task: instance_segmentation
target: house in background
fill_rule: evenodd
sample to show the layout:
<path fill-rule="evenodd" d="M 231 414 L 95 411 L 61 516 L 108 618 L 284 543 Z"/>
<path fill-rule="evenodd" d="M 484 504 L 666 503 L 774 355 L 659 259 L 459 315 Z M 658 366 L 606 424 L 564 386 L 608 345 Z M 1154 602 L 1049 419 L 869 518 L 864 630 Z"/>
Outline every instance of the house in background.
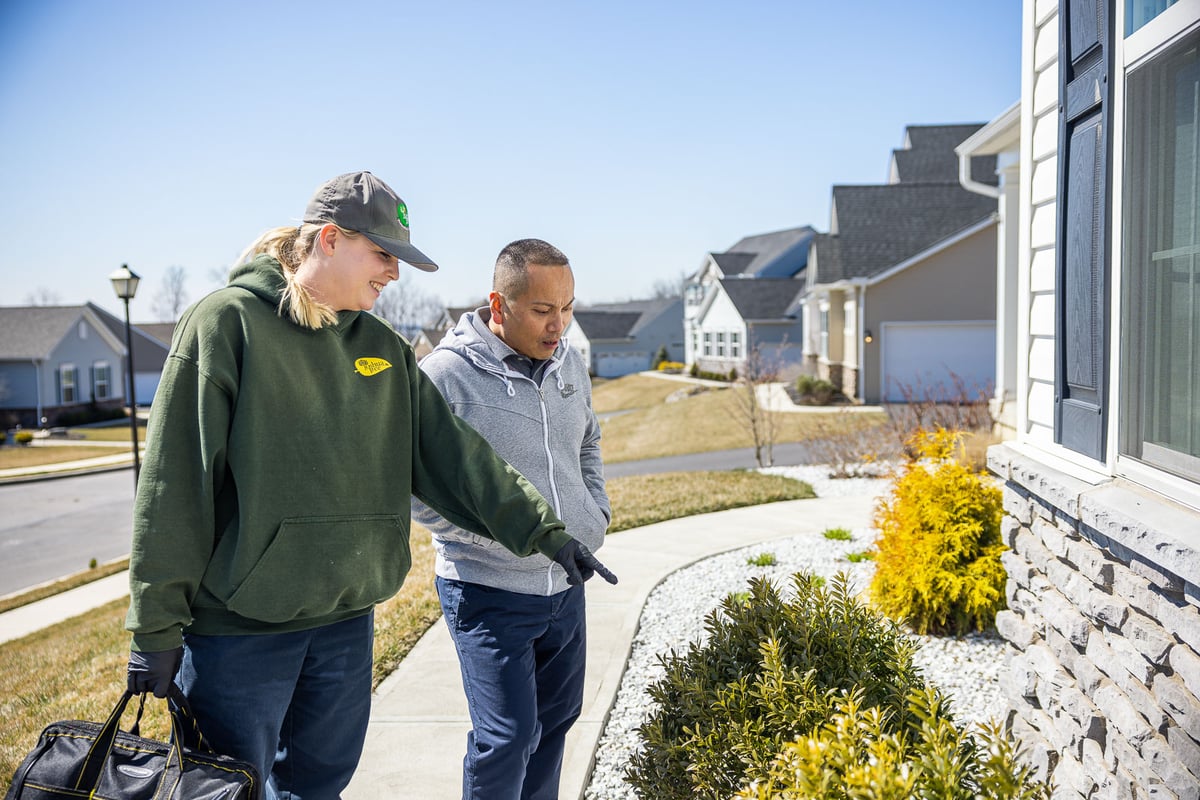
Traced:
<path fill-rule="evenodd" d="M 410 342 L 414 350 L 414 354 L 418 360 L 429 354 L 449 331 L 456 325 L 465 313 L 487 305 L 487 301 L 485 297 L 476 305 L 455 307 L 451 306 L 445 307 L 438 318 L 415 333 Z"/>
<path fill-rule="evenodd" d="M 126 373 L 123 367 L 126 349 L 123 335 L 114 334 L 94 305 L 81 306 L 0 307 L 0 422 L 5 428 L 17 425 L 30 428 L 57 425 L 64 414 L 86 411 L 90 408 L 118 408 L 126 404 Z"/>
<path fill-rule="evenodd" d="M 130 332 L 133 354 L 134 386 L 134 396 L 138 406 L 150 406 L 156 394 L 168 353 L 175 323 L 152 323 L 146 326 L 131 325 Z M 125 332 L 124 320 L 106 311 L 98 305 L 88 302 L 86 307 L 98 316 L 112 334 L 124 342 Z M 121 397 L 127 397 L 127 383 L 122 383 Z M 122 361 L 122 373 L 126 374 L 128 364 Z M 167 336 L 165 342 L 160 336 Z"/>
<path fill-rule="evenodd" d="M 975 125 L 916 125 L 907 127 L 903 147 L 892 152 L 888 184 L 833 186 L 829 232 L 813 237 L 807 272 L 803 342 L 806 372 L 830 381 L 850 397 L 869 404 L 917 399 L 949 399 L 964 393 L 973 398 L 992 389 L 995 376 L 996 258 L 996 199 L 973 192 L 962 186 L 956 146 L 982 127 Z M 969 179 L 980 186 L 996 187 L 995 155 L 969 158 Z"/>
<path fill-rule="evenodd" d="M 1200 3 L 1192 1 L 1023 0 L 1015 344 L 1004 349 L 1014 376 L 1015 437 L 989 450 L 989 467 L 1003 479 L 1008 609 L 997 616 L 997 629 L 1010 645 L 1007 691 L 1012 728 L 1040 776 L 1056 783 L 1055 798 L 1179 798 L 1200 796 L 1200 227 Z"/>
<path fill-rule="evenodd" d="M 594 376 L 612 378 L 652 368 L 657 354 L 665 348 L 668 360 L 681 361 L 683 357 L 683 300 L 677 297 L 578 307 L 564 335 L 571 347 L 578 350 Z"/>
<path fill-rule="evenodd" d="M 699 270 L 685 283 L 683 319 L 684 363 L 709 372 L 747 374 L 750 358 L 758 360 L 756 367 L 786 376 L 800 372 L 802 349 L 802 325 L 800 297 L 805 288 L 805 274 L 809 261 L 809 247 L 816 233 L 809 225 L 742 238 L 726 252 L 707 254 Z"/>

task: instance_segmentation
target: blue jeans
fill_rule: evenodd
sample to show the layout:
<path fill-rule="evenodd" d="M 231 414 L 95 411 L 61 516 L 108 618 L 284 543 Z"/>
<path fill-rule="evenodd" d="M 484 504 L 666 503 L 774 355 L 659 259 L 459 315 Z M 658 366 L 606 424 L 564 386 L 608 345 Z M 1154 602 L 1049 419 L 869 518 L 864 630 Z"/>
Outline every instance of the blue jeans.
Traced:
<path fill-rule="evenodd" d="M 463 800 L 550 800 L 557 799 L 566 733 L 581 713 L 586 651 L 584 590 L 581 585 L 550 597 L 521 594 L 438 577 L 436 583 L 447 624 L 457 651 L 473 729 L 468 735 L 463 774 Z"/>
<path fill-rule="evenodd" d="M 350 781 L 360 757 L 369 718 L 371 696 L 373 613 L 345 621 L 299 632 L 237 636 L 185 635 L 184 654 L 178 680 L 193 709 L 203 733 L 216 751 L 257 764 L 265 781 L 265 800 L 334 800 Z"/>

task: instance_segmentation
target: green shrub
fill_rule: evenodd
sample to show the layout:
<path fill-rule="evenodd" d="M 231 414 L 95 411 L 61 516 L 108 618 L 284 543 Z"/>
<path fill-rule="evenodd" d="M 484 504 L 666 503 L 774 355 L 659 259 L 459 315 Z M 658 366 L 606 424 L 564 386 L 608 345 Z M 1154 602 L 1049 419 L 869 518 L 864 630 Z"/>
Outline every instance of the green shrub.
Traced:
<path fill-rule="evenodd" d="M 803 375 L 796 377 L 795 388 L 797 393 L 804 404 L 813 405 L 827 405 L 843 397 L 842 392 L 830 381 L 810 375 Z"/>
<path fill-rule="evenodd" d="M 660 345 L 652 362 L 652 369 L 662 369 L 662 363 L 670 361 L 669 352 L 666 345 Z"/>
<path fill-rule="evenodd" d="M 858 563 L 864 561 L 872 561 L 875 557 L 875 553 L 872 551 L 862 551 L 860 552 L 851 552 L 846 555 L 847 560 L 853 563 Z"/>
<path fill-rule="evenodd" d="M 988 482 L 984 474 L 973 472 L 954 458 L 961 434 L 940 429 L 933 432 L 918 431 L 907 443 L 919 457 L 903 466 L 890 492 L 876 508 L 875 524 L 880 533 L 877 543 L 876 569 L 870 588 L 872 601 L 888 616 L 906 621 L 918 633 L 965 633 L 970 629 L 983 630 L 994 625 L 995 614 L 1004 608 L 1006 574 L 1000 558 L 1005 548 L 1001 537 L 1002 497 L 999 489 Z"/>
<path fill-rule="evenodd" d="M 848 529 L 839 527 L 827 529 L 821 534 L 828 540 L 843 541 L 847 541 L 852 539 L 852 532 Z"/>
<path fill-rule="evenodd" d="M 897 625 L 854 598 L 846 574 L 838 575 L 827 590 L 812 576 L 799 572 L 792 577 L 793 597 L 787 600 L 769 580 L 752 578 L 748 603 L 729 597 L 706 618 L 707 643 L 693 643 L 685 653 L 660 657 L 666 674 L 647 690 L 657 707 L 639 729 L 642 747 L 632 757 L 625 777 L 641 798 L 728 798 L 750 781 L 765 779 L 784 744 L 824 723 L 835 712 L 839 692 L 860 691 L 864 706 L 890 708 L 889 725 L 899 731 L 919 724 L 905 702 L 911 691 L 925 686 L 911 658 L 917 646 Z"/>
<path fill-rule="evenodd" d="M 768 566 L 772 566 L 776 564 L 777 560 L 774 554 L 769 552 L 764 552 L 755 556 L 747 558 L 747 565 L 764 567 Z"/>
<path fill-rule="evenodd" d="M 897 730 L 891 721 L 891 709 L 865 706 L 859 691 L 839 695 L 832 718 L 785 746 L 764 780 L 754 782 L 735 796 L 740 800 L 786 800 L 805 798 L 831 800 L 906 800 L 910 798 L 938 798 L 942 800 L 973 800 L 978 797 L 999 800 L 1042 800 L 1050 796 L 1049 786 L 1033 780 L 1030 768 L 1019 763 L 1019 752 L 995 725 L 983 727 L 978 738 L 958 727 L 950 720 L 945 698 L 933 688 L 912 692 L 907 701 L 908 719 L 916 721 L 905 730 Z"/>
<path fill-rule="evenodd" d="M 33 441 L 34 437 L 33 432 L 28 430 L 18 430 L 14 436 L 14 440 L 17 444 L 24 445 L 28 445 Z"/>

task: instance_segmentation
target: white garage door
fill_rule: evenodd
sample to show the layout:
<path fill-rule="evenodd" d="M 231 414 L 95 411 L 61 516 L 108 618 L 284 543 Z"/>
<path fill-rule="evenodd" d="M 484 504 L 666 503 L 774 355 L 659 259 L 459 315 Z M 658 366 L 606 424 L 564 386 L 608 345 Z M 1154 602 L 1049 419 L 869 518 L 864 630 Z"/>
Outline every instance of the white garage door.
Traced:
<path fill-rule="evenodd" d="M 956 400 L 964 390 L 970 400 L 977 399 L 981 393 L 989 393 L 995 382 L 995 323 L 983 322 L 911 323 L 885 323 L 882 327 L 882 395 L 887 402 L 904 402 L 909 394 L 915 399 Z"/>

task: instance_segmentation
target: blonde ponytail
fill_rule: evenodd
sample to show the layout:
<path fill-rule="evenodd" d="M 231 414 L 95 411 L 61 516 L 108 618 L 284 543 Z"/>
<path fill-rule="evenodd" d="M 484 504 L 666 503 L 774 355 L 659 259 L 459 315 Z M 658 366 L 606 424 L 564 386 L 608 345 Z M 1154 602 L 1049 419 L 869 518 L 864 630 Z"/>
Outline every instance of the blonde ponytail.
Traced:
<path fill-rule="evenodd" d="M 296 272 L 303 260 L 312 249 L 323 225 L 307 223 L 298 227 L 281 227 L 267 230 L 240 255 L 238 263 L 245 263 L 260 254 L 270 255 L 280 263 L 286 283 L 278 308 L 281 317 L 286 309 L 290 320 L 299 326 L 315 330 L 337 323 L 337 312 L 328 305 L 314 298 L 307 288 L 296 281 Z"/>

